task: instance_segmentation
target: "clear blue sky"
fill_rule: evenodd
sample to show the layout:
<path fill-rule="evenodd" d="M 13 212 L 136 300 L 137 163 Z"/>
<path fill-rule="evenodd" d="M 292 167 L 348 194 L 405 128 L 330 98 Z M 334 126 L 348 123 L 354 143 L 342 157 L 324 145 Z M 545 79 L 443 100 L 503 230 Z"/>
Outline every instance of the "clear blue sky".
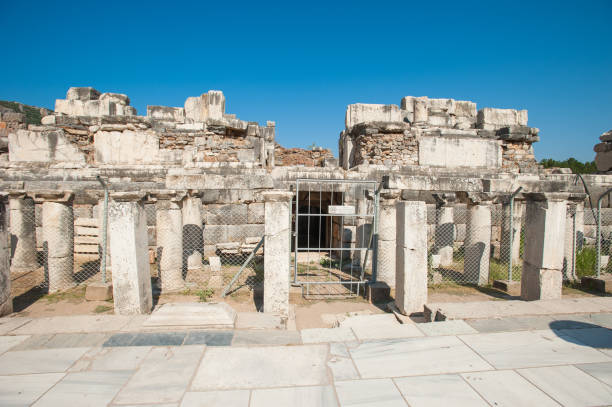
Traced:
<path fill-rule="evenodd" d="M 140 114 L 146 114 L 146 104 L 182 106 L 186 98 L 215 88 L 225 91 L 227 112 L 247 121 L 277 121 L 277 141 L 286 146 L 307 146 L 313 143 L 337 150 L 338 133 L 343 129 L 345 106 L 355 102 L 398 104 L 404 95 L 443 97 L 475 101 L 480 107 L 520 108 L 529 110 L 529 125 L 541 128 L 541 142 L 535 145 L 537 158 L 594 160 L 593 147 L 601 133 L 612 128 L 612 1 L 499 1 L 337 2 L 281 2 L 277 3 L 218 1 L 171 2 L 137 1 L 20 2 L 7 0 L 0 3 L 0 21 L 2 60 L 0 64 L 0 99 L 53 108 L 55 98 L 63 98 L 69 86 L 93 86 L 102 91 L 127 93 Z"/>

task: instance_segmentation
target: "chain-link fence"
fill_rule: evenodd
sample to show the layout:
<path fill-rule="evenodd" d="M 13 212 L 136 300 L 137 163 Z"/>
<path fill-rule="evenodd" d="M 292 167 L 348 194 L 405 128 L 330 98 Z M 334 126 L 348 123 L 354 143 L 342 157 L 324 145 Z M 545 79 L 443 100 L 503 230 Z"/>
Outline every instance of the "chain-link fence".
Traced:
<path fill-rule="evenodd" d="M 35 288 L 51 292 L 66 290 L 83 283 L 88 284 L 105 280 L 111 281 L 110 270 L 101 270 L 102 238 L 102 218 L 96 215 L 102 212 L 92 205 L 73 205 L 69 203 L 48 202 L 40 204 L 27 197 L 10 199 L 9 210 L 11 256 L 10 260 L 13 296 L 19 296 Z"/>
<path fill-rule="evenodd" d="M 202 206 L 200 200 L 186 200 L 181 204 L 177 204 L 169 209 L 162 205 L 151 205 L 147 211 L 155 211 L 155 223 L 149 227 L 151 255 L 155 260 L 151 266 L 154 285 L 163 292 L 187 291 L 201 296 L 218 298 L 224 295 L 228 295 L 234 298 L 242 296 L 252 297 L 252 291 L 263 290 L 263 236 L 264 232 L 262 203 L 218 205 L 214 204 Z"/>

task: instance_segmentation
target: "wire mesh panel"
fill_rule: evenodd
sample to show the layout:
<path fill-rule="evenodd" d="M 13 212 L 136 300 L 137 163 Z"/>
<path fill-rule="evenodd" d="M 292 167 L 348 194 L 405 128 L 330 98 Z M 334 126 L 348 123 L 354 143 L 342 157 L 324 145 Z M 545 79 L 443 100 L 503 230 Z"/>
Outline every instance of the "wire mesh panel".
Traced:
<path fill-rule="evenodd" d="M 375 264 L 373 246 L 377 201 L 376 189 L 377 183 L 373 181 L 314 180 L 299 179 L 296 183 L 296 194 L 293 211 L 293 281 L 302 286 L 304 295 L 309 297 L 348 296 L 357 295 L 363 287 L 365 282 L 372 278 L 372 265 Z"/>
<path fill-rule="evenodd" d="M 599 211 L 595 210 L 593 216 L 592 211 L 585 209 L 584 214 L 585 243 L 583 250 L 577 253 L 577 271 L 580 275 L 597 276 L 604 276 L 612 272 L 612 263 L 609 258 L 612 254 L 612 208 L 601 208 Z M 593 245 L 589 244 L 592 242 L 591 236 L 595 237 Z"/>
<path fill-rule="evenodd" d="M 262 240 L 264 231 L 263 218 L 263 203 L 254 203 L 218 204 L 202 205 L 200 200 L 186 200 L 169 208 L 160 206 L 156 207 L 155 244 L 155 262 L 152 266 L 152 276 L 163 292 L 189 290 L 206 291 L 207 296 L 220 297 L 223 293 L 235 297 L 241 295 L 251 296 L 253 291 L 263 287 L 263 245 L 257 245 Z M 232 285 L 228 288 L 230 281 Z"/>
<path fill-rule="evenodd" d="M 36 287 L 53 292 L 68 289 L 82 283 L 88 284 L 106 279 L 111 280 L 110 271 L 107 275 L 100 269 L 101 252 L 101 219 L 92 217 L 91 206 L 87 208 L 87 213 L 83 214 L 82 208 L 78 208 L 76 215 L 85 215 L 75 217 L 75 211 L 70 203 L 46 202 L 38 205 L 29 197 L 10 199 L 10 210 L 11 276 L 14 295 L 18 296 Z"/>

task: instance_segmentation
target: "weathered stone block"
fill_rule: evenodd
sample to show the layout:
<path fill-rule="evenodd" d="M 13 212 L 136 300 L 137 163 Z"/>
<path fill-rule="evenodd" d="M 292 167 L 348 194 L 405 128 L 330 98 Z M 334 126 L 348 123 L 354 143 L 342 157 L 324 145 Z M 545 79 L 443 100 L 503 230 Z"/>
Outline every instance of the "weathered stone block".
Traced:
<path fill-rule="evenodd" d="M 106 301 L 112 299 L 112 285 L 109 283 L 95 283 L 91 284 L 86 287 L 85 298 L 88 301 Z"/>
<path fill-rule="evenodd" d="M 89 101 L 90 100 L 98 100 L 100 96 L 100 92 L 95 89 L 91 87 L 70 87 L 67 92 L 66 99 L 71 100 Z"/>
<path fill-rule="evenodd" d="M 402 120 L 401 111 L 397 105 L 365 104 L 358 103 L 349 105 L 347 107 L 345 123 L 346 127 L 349 131 L 355 125 L 359 123 L 376 122 L 401 122 Z"/>
<path fill-rule="evenodd" d="M 211 225 L 205 224 L 203 233 L 204 237 L 204 245 L 215 245 L 219 243 L 228 241 L 228 225 Z"/>
<path fill-rule="evenodd" d="M 208 225 L 241 225 L 248 222 L 248 206 L 245 204 L 232 204 L 222 205 L 212 204 L 206 206 L 204 211 L 205 213 L 205 223 Z"/>
<path fill-rule="evenodd" d="M 264 203 L 252 203 L 248 205 L 247 216 L 247 222 L 251 224 L 257 224 L 264 223 L 265 218 Z"/>
<path fill-rule="evenodd" d="M 366 287 L 366 298 L 370 303 L 375 304 L 386 303 L 391 300 L 391 288 L 384 282 L 376 281 L 378 282 L 368 284 Z"/>
<path fill-rule="evenodd" d="M 521 299 L 528 301 L 536 300 L 557 299 L 561 298 L 562 288 L 562 274 L 560 270 L 539 268 L 524 261 L 523 266 L 521 282 Z"/>

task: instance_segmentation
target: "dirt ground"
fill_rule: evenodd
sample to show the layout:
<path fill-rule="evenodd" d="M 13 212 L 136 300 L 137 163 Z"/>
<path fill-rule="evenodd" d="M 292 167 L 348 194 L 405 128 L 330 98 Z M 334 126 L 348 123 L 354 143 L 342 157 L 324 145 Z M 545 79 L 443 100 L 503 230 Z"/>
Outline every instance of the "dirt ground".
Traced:
<path fill-rule="evenodd" d="M 113 301 L 85 301 L 85 286 L 81 285 L 63 292 L 48 295 L 41 289 L 36 287 L 26 290 L 17 284 L 13 291 L 15 312 L 20 316 L 33 317 L 42 317 L 87 314 L 113 314 Z M 350 314 L 372 314 L 386 312 L 386 304 L 371 304 L 361 297 L 338 299 L 304 299 L 299 289 L 291 288 L 290 301 L 294 309 L 297 329 L 330 327 L 338 320 Z M 254 300 L 253 292 L 245 289 L 224 298 L 217 293 L 204 290 L 187 290 L 181 293 L 158 295 L 154 295 L 154 304 L 159 305 L 172 302 L 224 301 L 238 312 L 254 312 L 261 309 L 261 299 Z M 428 302 L 461 302 L 484 301 L 500 301 L 517 298 L 491 288 L 453 285 L 429 287 Z M 566 297 L 581 297 L 598 295 L 574 287 L 564 286 L 562 294 Z"/>

